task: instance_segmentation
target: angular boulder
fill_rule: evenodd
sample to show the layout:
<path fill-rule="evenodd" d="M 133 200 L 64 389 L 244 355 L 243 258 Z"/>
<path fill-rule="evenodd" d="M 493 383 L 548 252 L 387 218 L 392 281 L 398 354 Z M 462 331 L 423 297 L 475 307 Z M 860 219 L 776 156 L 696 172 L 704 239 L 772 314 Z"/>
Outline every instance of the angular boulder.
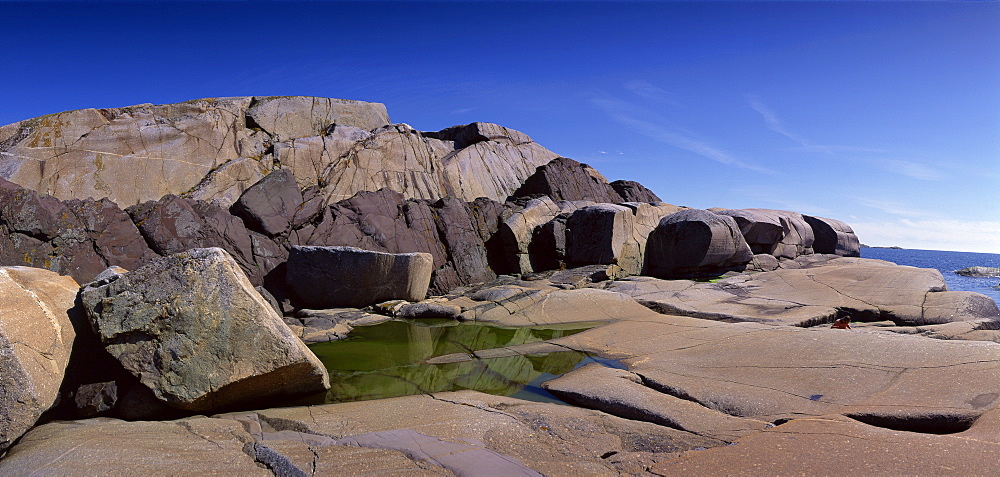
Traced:
<path fill-rule="evenodd" d="M 86 286 L 80 295 L 91 324 L 106 350 L 160 399 L 173 407 L 192 411 L 207 412 L 264 401 L 280 396 L 322 391 L 329 388 L 329 379 L 323 365 L 291 332 L 267 302 L 255 290 L 231 256 L 221 248 L 193 249 L 158 259 L 125 275 L 112 275 L 105 281 Z"/>
<path fill-rule="evenodd" d="M 0 267 L 0 454 L 9 447 L 13 442 L 34 425 L 37 419 L 56 402 L 75 338 L 75 332 L 68 314 L 73 308 L 79 286 L 73 279 L 47 270 L 24 267 Z"/>
<path fill-rule="evenodd" d="M 289 288 L 305 307 L 316 308 L 349 307 L 361 308 L 384 301 L 395 299 L 418 301 L 425 299 L 433 269 L 433 259 L 430 254 L 417 252 L 394 254 L 378 252 L 351 247 L 326 247 L 296 246 L 291 249 L 287 263 L 286 282 Z"/>
<path fill-rule="evenodd" d="M 649 237 L 662 218 L 681 210 L 677 206 L 661 203 L 630 202 L 615 205 L 609 204 L 599 204 L 581 208 L 572 214 L 566 224 L 567 234 L 567 261 L 573 266 L 596 264 L 617 264 L 625 274 L 632 275 L 645 273 L 645 254 Z"/>
<path fill-rule="evenodd" d="M 304 203 L 303 195 L 291 171 L 287 169 L 280 169 L 271 173 L 243 193 L 230 209 L 232 213 L 242 218 L 249 228 L 273 237 L 288 231 L 297 210 Z"/>
<path fill-rule="evenodd" d="M 815 237 L 813 248 L 815 253 L 824 254 L 834 254 L 846 257 L 860 257 L 860 242 L 853 230 L 849 225 L 839 220 L 803 215 L 803 219 L 807 222 L 812 229 Z"/>
<path fill-rule="evenodd" d="M 705 210 L 686 209 L 662 218 L 656 228 L 650 234 L 645 253 L 645 273 L 653 276 L 665 278 L 711 276 L 733 269 L 743 267 L 752 260 L 753 254 L 734 219 L 725 215 L 718 215 Z"/>

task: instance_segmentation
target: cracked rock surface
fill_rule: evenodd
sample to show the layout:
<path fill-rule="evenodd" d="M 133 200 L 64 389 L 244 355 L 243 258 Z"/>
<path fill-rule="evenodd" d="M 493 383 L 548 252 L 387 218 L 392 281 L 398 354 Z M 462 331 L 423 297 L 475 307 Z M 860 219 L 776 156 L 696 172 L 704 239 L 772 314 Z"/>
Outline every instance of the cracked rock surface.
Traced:
<path fill-rule="evenodd" d="M 41 414 L 55 404 L 68 362 L 76 333 L 66 311 L 73 309 L 78 285 L 73 279 L 45 270 L 23 267 L 0 267 L 0 453 L 8 447 L 35 423 Z"/>
<path fill-rule="evenodd" d="M 390 188 L 409 198 L 436 200 L 449 195 L 469 202 L 481 196 L 503 201 L 541 166 L 558 157 L 523 134 L 494 124 L 474 123 L 437 132 L 419 132 L 404 124 L 391 124 L 383 104 L 316 97 L 232 97 L 203 99 L 168 105 L 143 104 L 121 108 L 75 110 L 26 120 L 0 127 L 0 177 L 35 191 L 62 199 L 106 198 L 123 208 L 171 194 L 209 201 L 227 208 L 244 190 L 281 165 L 293 172 L 301 189 L 318 186 L 328 201 L 346 200 L 358 192 Z"/>
<path fill-rule="evenodd" d="M 420 475 L 610 475 L 637 474 L 686 450 L 716 446 L 719 441 L 649 423 L 633 421 L 586 409 L 518 400 L 466 391 L 353 403 L 274 409 L 163 422 L 128 422 L 106 418 L 45 424 L 27 434 L 20 445 L 0 462 L 0 474 L 79 475 L 98 473 L 105 475 L 166 475 L 193 468 L 209 475 L 382 475 L 393 473 Z"/>

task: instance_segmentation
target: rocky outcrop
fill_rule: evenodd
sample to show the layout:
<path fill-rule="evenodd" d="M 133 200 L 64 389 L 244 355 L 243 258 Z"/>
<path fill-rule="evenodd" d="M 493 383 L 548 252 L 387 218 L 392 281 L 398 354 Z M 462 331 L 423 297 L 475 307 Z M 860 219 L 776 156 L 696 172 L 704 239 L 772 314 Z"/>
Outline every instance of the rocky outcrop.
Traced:
<path fill-rule="evenodd" d="M 765 253 L 781 258 L 793 259 L 801 255 L 814 253 L 813 246 L 815 239 L 813 229 L 801 214 L 795 212 L 769 209 L 710 209 L 713 213 L 733 217 L 751 250 L 756 254 Z"/>
<path fill-rule="evenodd" d="M 543 195 L 555 200 L 580 201 L 588 201 L 604 203 L 615 203 L 622 202 L 623 198 L 597 170 L 587 165 L 568 158 L 559 157 L 544 165 L 538 167 L 534 174 L 527 178 L 519 189 L 512 195 L 516 197 Z"/>
<path fill-rule="evenodd" d="M 0 267 L 0 371 L 0 454 L 26 431 L 31 428 L 39 417 L 56 403 L 75 337 L 75 333 L 68 313 L 72 313 L 78 285 L 73 279 L 46 270 L 24 267 Z"/>
<path fill-rule="evenodd" d="M 166 105 L 144 104 L 122 108 L 77 110 L 22 121 L 0 128 L 0 177 L 60 200 L 106 198 L 124 208 L 171 194 L 209 201 L 226 208 L 245 190 L 280 165 L 292 171 L 301 189 L 319 185 L 324 198 L 333 202 L 349 198 L 360 191 L 390 188 L 409 198 L 436 200 L 449 195 L 470 202 L 481 196 L 503 201 L 540 167 L 557 156 L 518 132 L 489 123 L 475 123 L 434 133 L 421 133 L 403 124 L 391 125 L 383 104 L 313 97 L 235 97 L 206 99 Z"/>
<path fill-rule="evenodd" d="M 289 330 L 266 301 L 257 293 L 232 258 L 223 250 L 215 248 L 194 250 L 157 259 L 138 269 L 122 275 L 113 275 L 84 289 L 81 298 L 92 326 L 107 351 L 161 400 L 176 408 L 201 412 L 257 403 L 279 396 L 320 391 L 329 387 L 328 377 L 321 363 Z"/>
<path fill-rule="evenodd" d="M 824 254 L 834 254 L 847 257 L 860 257 L 860 242 L 850 226 L 840 220 L 803 215 L 804 219 L 812 229 L 815 237 L 813 248 L 815 253 Z"/>
<path fill-rule="evenodd" d="M 286 282 L 291 291 L 306 308 L 354 307 L 361 308 L 384 301 L 398 299 L 417 302 L 425 298 L 429 286 L 433 263 L 431 255 L 419 252 L 396 254 L 377 252 L 350 247 L 310 247 L 296 246 L 291 249 L 287 265 Z"/>
<path fill-rule="evenodd" d="M 753 255 L 733 217 L 696 209 L 686 209 L 662 218 L 649 236 L 645 257 L 645 269 L 647 274 L 658 277 L 670 278 L 717 275 L 727 271 L 743 267 L 752 260 Z"/>
<path fill-rule="evenodd" d="M 272 237 L 288 233 L 299 207 L 305 203 L 302 193 L 299 189 L 294 176 L 289 169 L 280 169 L 271 173 L 241 195 L 229 210 L 241 219 L 252 229 Z"/>
<path fill-rule="evenodd" d="M 653 202 L 651 203 L 661 202 L 661 199 L 653 192 L 641 184 L 635 181 L 625 180 L 618 180 L 611 182 L 612 188 L 622 197 L 623 202 Z"/>
<path fill-rule="evenodd" d="M 81 282 L 88 281 L 110 265 L 134 267 L 155 256 L 126 213 L 106 199 L 61 201 L 23 188 L 0 178 L 0 264 L 39 267 L 70 276 Z"/>

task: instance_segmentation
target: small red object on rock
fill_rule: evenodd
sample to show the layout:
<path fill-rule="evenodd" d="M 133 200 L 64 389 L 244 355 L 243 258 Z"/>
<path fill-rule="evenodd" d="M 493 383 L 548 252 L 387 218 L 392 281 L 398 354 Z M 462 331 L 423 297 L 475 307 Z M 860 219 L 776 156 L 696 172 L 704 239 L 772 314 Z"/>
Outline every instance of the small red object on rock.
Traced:
<path fill-rule="evenodd" d="M 831 327 L 833 329 L 851 329 L 850 322 L 851 321 L 849 317 L 842 318 L 836 319 Z"/>

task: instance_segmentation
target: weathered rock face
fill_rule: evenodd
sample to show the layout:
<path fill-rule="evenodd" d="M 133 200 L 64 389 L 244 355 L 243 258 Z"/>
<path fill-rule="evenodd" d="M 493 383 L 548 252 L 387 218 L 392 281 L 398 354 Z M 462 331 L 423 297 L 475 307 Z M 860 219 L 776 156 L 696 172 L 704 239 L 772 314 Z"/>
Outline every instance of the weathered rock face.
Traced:
<path fill-rule="evenodd" d="M 0 264 L 30 266 L 48 269 L 61 274 L 69 275 L 80 281 L 88 281 L 111 264 L 133 267 L 155 256 L 127 215 L 108 200 L 77 200 L 62 202 L 52 197 L 42 195 L 0 178 Z"/>
<path fill-rule="evenodd" d="M 213 202 L 228 208 L 241 193 L 280 164 L 293 172 L 301 189 L 321 185 L 327 201 L 345 200 L 358 192 L 390 188 L 409 198 L 436 200 L 449 195 L 470 202 L 481 196 L 503 201 L 537 169 L 557 156 L 521 133 L 489 123 L 475 123 L 434 133 L 421 133 L 403 124 L 391 125 L 383 104 L 313 97 L 238 97 L 198 100 L 168 105 L 139 105 L 123 108 L 78 110 L 26 120 L 0 128 L 0 177 L 62 200 L 106 197 L 123 208 L 172 194 Z"/>
<path fill-rule="evenodd" d="M 567 252 L 568 260 L 571 265 L 612 264 L 635 263 L 639 257 L 625 254 L 634 251 L 626 249 L 626 244 L 632 240 L 635 218 L 631 210 L 623 205 L 605 204 L 598 204 L 584 207 L 574 212 L 567 222 Z"/>
<path fill-rule="evenodd" d="M 73 311 L 78 284 L 71 278 L 42 269 L 23 267 L 0 267 L 0 371 L 0 453 L 34 424 L 38 418 L 56 402 L 72 348 L 75 335 L 68 313 Z"/>
<path fill-rule="evenodd" d="M 433 268 L 433 257 L 426 253 L 389 254 L 350 247 L 297 247 L 291 249 L 287 266 L 286 282 L 289 288 L 305 307 L 326 308 L 342 306 L 359 308 L 394 299 L 417 301 L 425 299 Z"/>
<path fill-rule="evenodd" d="M 813 244 L 815 239 L 812 227 L 806 221 L 801 214 L 795 212 L 766 209 L 710 209 L 716 214 L 729 216 L 734 218 L 751 250 L 756 254 L 767 253 L 779 258 L 788 258 L 793 259 L 800 255 L 813 253 Z"/>
<path fill-rule="evenodd" d="M 645 255 L 645 267 L 647 274 L 658 277 L 671 278 L 690 276 L 709 276 L 746 265 L 752 259 L 753 254 L 736 223 L 731 217 L 697 209 L 686 209 L 662 218 L 654 231 L 650 234 Z"/>
<path fill-rule="evenodd" d="M 625 274 L 634 275 L 646 272 L 644 263 L 648 238 L 662 218 L 677 212 L 680 208 L 669 204 L 659 203 L 641 203 L 631 202 L 616 205 L 608 204 L 598 204 L 581 208 L 572 214 L 566 223 L 567 260 L 572 265 L 603 264 L 617 264 Z"/>
<path fill-rule="evenodd" d="M 529 200 L 522 209 L 514 213 L 499 225 L 498 231 L 491 244 L 495 249 L 496 258 L 493 262 L 494 269 L 499 273 L 515 273 L 519 274 L 548 269 L 558 268 L 558 261 L 565 258 L 565 218 L 578 208 L 594 204 L 588 201 L 554 201 L 547 196 Z M 552 222 L 561 214 L 568 215 L 557 223 Z M 538 229 L 548 224 L 553 224 L 545 231 Z"/>
<path fill-rule="evenodd" d="M 81 298 L 92 325 L 107 351 L 132 373 L 161 400 L 176 408 L 202 412 L 262 401 L 275 396 L 320 391 L 329 387 L 328 377 L 322 364 L 292 333 L 249 282 L 232 258 L 223 250 L 215 248 L 194 250 L 157 259 L 145 266 L 126 274 L 110 277 L 108 283 L 97 283 L 84 289 Z"/>
<path fill-rule="evenodd" d="M 560 157 L 538 168 L 513 195 L 519 197 L 537 195 L 545 195 L 554 200 L 583 201 L 583 200 L 604 203 L 615 203 L 622 202 L 623 198 L 597 170 L 587 165 L 568 158 Z"/>
<path fill-rule="evenodd" d="M 852 228 L 844 222 L 834 219 L 802 215 L 804 219 L 812 229 L 815 237 L 813 248 L 816 254 L 834 254 L 847 257 L 860 257 L 860 243 Z"/>

